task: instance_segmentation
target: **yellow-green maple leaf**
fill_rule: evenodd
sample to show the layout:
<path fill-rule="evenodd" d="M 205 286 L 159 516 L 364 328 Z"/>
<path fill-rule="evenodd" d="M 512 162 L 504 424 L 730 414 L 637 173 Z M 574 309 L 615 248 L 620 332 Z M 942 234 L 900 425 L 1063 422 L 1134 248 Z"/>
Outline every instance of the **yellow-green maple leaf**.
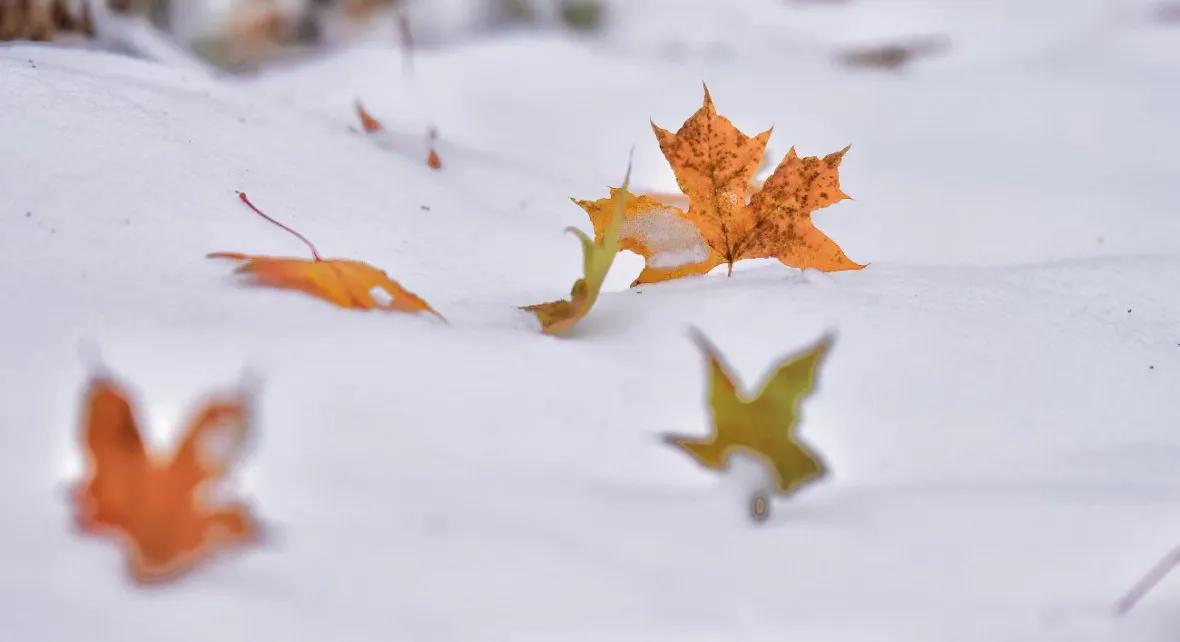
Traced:
<path fill-rule="evenodd" d="M 831 345 L 831 338 L 825 337 L 807 349 L 784 360 L 765 381 L 757 395 L 749 397 L 742 393 L 716 350 L 703 335 L 697 334 L 695 338 L 705 354 L 708 365 L 708 398 L 713 417 L 713 434 L 703 438 L 670 435 L 668 441 L 686 451 L 705 467 L 721 470 L 727 468 L 729 456 L 737 449 L 761 458 L 768 466 L 774 479 L 774 487 L 781 493 L 788 493 L 805 483 L 823 475 L 826 469 L 819 457 L 796 438 L 795 432 L 799 419 L 799 404 L 814 388 L 817 370 Z"/>

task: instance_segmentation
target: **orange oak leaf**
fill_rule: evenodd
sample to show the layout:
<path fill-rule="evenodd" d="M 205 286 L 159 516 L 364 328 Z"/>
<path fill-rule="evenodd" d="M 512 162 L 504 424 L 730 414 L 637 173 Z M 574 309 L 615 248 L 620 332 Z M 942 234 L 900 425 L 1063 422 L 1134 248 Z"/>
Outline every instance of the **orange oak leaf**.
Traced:
<path fill-rule="evenodd" d="M 313 255 L 312 259 L 253 255 L 231 252 L 215 252 L 207 254 L 207 258 L 224 258 L 244 262 L 236 271 L 248 275 L 253 283 L 259 285 L 300 291 L 345 308 L 374 309 L 407 312 L 428 312 L 445 321 L 443 317 L 422 298 L 404 288 L 383 271 L 364 262 L 346 259 L 323 259 L 310 241 L 297 232 L 267 215 L 253 205 L 245 193 L 239 193 L 240 200 L 262 217 L 294 235 L 307 244 Z"/>
<path fill-rule="evenodd" d="M 212 399 L 202 406 L 188 425 L 177 448 L 167 456 L 148 452 L 127 395 L 110 379 L 99 377 L 90 381 L 84 403 L 83 438 L 87 461 L 87 474 L 75 493 L 76 521 L 85 531 L 116 534 L 128 548 L 130 573 L 136 580 L 147 582 L 171 579 L 190 568 L 217 547 L 252 540 L 259 530 L 245 505 L 220 501 L 214 487 L 226 476 L 248 433 L 248 406 L 244 394 Z"/>
<path fill-rule="evenodd" d="M 643 255 L 647 264 L 634 285 L 705 273 L 724 262 L 730 267 L 740 259 L 775 258 L 788 266 L 832 271 L 858 269 L 864 267 L 848 258 L 837 244 L 812 224 L 812 212 L 848 198 L 839 185 L 839 165 L 848 147 L 824 157 L 798 157 L 793 147 L 767 180 L 751 195 L 751 182 L 762 160 L 771 129 L 749 138 L 717 113 L 707 87 L 702 107 L 674 133 L 651 124 L 661 149 L 675 173 L 680 190 L 688 197 L 688 211 L 650 197 L 637 197 L 628 204 L 621 232 L 622 247 Z M 598 239 L 604 234 L 612 198 L 578 202 L 591 217 Z"/>

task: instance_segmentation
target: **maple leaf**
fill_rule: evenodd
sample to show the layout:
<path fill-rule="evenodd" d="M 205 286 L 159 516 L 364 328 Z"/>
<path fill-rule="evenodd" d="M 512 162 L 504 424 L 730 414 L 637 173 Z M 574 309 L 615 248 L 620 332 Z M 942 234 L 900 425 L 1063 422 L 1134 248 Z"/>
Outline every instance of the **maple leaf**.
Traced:
<path fill-rule="evenodd" d="M 858 269 L 864 267 L 848 258 L 837 244 L 812 224 L 812 212 L 848 198 L 839 185 L 838 168 L 847 148 L 823 157 L 798 157 L 793 147 L 763 185 L 750 196 L 751 182 L 762 160 L 771 129 L 749 138 L 717 112 L 706 87 L 703 105 L 675 134 L 652 124 L 662 152 L 674 170 L 680 190 L 689 198 L 687 212 L 652 197 L 638 197 L 628 205 L 620 233 L 623 247 L 643 255 L 647 263 L 634 285 L 705 273 L 724 262 L 730 267 L 740 259 L 775 258 L 788 266 L 828 271 Z M 589 213 L 598 238 L 603 232 L 610 199 L 578 202 Z"/>
<path fill-rule="evenodd" d="M 307 244 L 313 255 L 313 259 L 251 255 L 233 252 L 215 252 L 207 254 L 207 258 L 224 258 L 244 262 L 236 271 L 247 275 L 258 285 L 301 291 L 345 308 L 376 309 L 407 312 L 428 312 L 445 321 L 424 299 L 407 290 L 381 270 L 361 261 L 346 259 L 322 259 L 312 243 L 297 232 L 267 215 L 253 205 L 245 193 L 238 192 L 240 200 L 265 219 L 291 233 Z"/>
<path fill-rule="evenodd" d="M 612 191 L 609 220 L 604 226 L 602 235 L 598 240 L 594 240 L 577 228 L 566 228 L 578 237 L 582 247 L 584 276 L 576 281 L 571 290 L 571 298 L 521 308 L 533 312 L 542 325 L 543 332 L 550 334 L 560 334 L 569 330 L 588 313 L 596 301 L 606 276 L 620 248 L 619 231 L 624 212 L 635 197 L 626 190 L 629 184 L 630 166 L 623 186 Z"/>
<path fill-rule="evenodd" d="M 713 417 L 713 433 L 705 438 L 668 435 L 665 440 L 687 451 L 697 462 L 706 467 L 721 470 L 727 468 L 729 457 L 735 450 L 741 450 L 762 459 L 771 471 L 776 491 L 785 494 L 824 474 L 825 468 L 818 456 L 796 439 L 795 430 L 798 423 L 800 402 L 813 390 L 817 370 L 832 342 L 826 336 L 809 348 L 784 360 L 765 380 L 756 396 L 750 397 L 743 394 L 716 350 L 703 335 L 696 333 L 695 339 L 705 354 L 708 366 L 708 398 Z"/>
<path fill-rule="evenodd" d="M 211 400 L 202 406 L 189 424 L 176 450 L 166 457 L 148 453 L 126 394 L 108 378 L 96 378 L 90 382 L 86 394 L 83 432 L 88 473 L 75 494 L 77 524 L 87 531 L 116 533 L 129 548 L 129 566 L 132 576 L 139 581 L 168 580 L 194 565 L 215 547 L 252 540 L 258 529 L 244 504 L 220 502 L 210 490 L 224 478 L 243 444 L 248 430 L 246 398 L 242 395 Z"/>

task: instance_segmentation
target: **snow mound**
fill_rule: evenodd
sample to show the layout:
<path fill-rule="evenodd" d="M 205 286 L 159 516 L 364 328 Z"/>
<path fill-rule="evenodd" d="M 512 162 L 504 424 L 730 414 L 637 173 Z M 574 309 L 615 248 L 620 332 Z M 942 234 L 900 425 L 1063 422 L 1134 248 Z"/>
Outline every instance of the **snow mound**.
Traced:
<path fill-rule="evenodd" d="M 0 510 L 10 517 L 0 541 L 0 638 L 118 640 L 721 640 L 1088 640 L 1171 640 L 1180 582 L 1168 581 L 1126 620 L 1109 618 L 1112 601 L 1180 536 L 1179 410 L 1180 224 L 1154 185 L 1176 168 L 1174 132 L 1148 126 L 1166 107 L 1167 90 L 1106 69 L 1102 87 L 1079 71 L 957 74 L 932 68 L 900 80 L 799 63 L 793 81 L 825 88 L 804 100 L 752 70 L 609 58 L 594 45 L 525 36 L 420 56 L 414 77 L 401 76 L 397 52 L 366 49 L 248 81 L 214 80 L 97 52 L 27 46 L 0 47 L 0 270 L 4 299 L 0 419 Z M 543 336 L 520 306 L 562 296 L 579 272 L 577 243 L 562 228 L 590 225 L 567 197 L 597 198 L 621 178 L 629 145 L 637 143 L 635 184 L 660 190 L 671 185 L 644 119 L 675 126 L 695 108 L 705 76 L 721 109 L 748 131 L 781 119 L 771 147 L 818 154 L 854 142 L 843 182 L 857 200 L 830 208 L 816 219 L 867 269 L 824 276 L 759 262 L 734 272 L 627 290 L 638 264 L 624 260 L 595 309 L 570 340 Z M 271 529 L 264 544 L 220 557 L 174 586 L 146 591 L 126 582 L 116 546 L 71 531 L 66 487 L 81 472 L 76 430 L 78 394 L 88 373 L 79 346 L 91 346 L 138 391 L 143 423 L 164 443 L 203 390 L 233 382 L 246 367 L 263 378 L 258 433 L 240 485 Z M 838 338 L 800 430 L 834 474 L 775 507 L 762 527 L 745 520 L 745 484 L 698 468 L 658 437 L 707 430 L 702 359 L 687 337 L 691 325 L 710 335 L 749 387 L 779 358 L 832 329 Z M 314 240 L 323 254 L 370 261 L 425 298 L 449 319 L 344 311 L 296 293 L 244 287 L 208 251 L 303 255 L 302 245 L 242 207 L 234 189 Z M 445 170 L 430 171 L 419 156 L 383 148 L 352 129 L 354 99 L 407 136 L 438 124 Z"/>

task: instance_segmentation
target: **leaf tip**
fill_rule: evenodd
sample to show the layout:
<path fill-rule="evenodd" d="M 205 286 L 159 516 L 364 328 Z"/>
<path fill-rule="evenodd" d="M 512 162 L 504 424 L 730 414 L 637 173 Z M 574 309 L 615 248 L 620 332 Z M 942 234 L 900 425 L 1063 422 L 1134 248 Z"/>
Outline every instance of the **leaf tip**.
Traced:
<path fill-rule="evenodd" d="M 629 191 L 629 185 L 633 166 L 633 162 L 635 147 L 634 143 L 629 150 L 627 167 L 622 185 L 622 189 L 625 191 Z"/>
<path fill-rule="evenodd" d="M 649 121 L 650 125 L 658 140 L 662 141 L 665 137 L 670 135 L 670 132 L 657 124 L 651 118 Z"/>
<path fill-rule="evenodd" d="M 693 341 L 706 355 L 711 360 L 715 360 L 718 354 L 717 349 L 703 332 L 695 326 L 689 327 L 689 336 Z"/>
<path fill-rule="evenodd" d="M 706 82 L 702 80 L 703 96 L 703 107 L 713 107 L 713 101 L 708 87 Z"/>

